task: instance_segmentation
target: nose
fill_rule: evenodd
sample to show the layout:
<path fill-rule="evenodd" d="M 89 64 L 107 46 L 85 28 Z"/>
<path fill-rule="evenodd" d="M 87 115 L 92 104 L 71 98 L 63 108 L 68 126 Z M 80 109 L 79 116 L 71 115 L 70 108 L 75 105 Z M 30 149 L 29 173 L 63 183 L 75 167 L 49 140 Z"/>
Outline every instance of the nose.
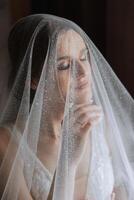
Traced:
<path fill-rule="evenodd" d="M 75 64 L 75 70 L 76 76 L 77 78 L 86 76 L 87 70 L 86 72 L 86 67 L 83 65 L 85 64 L 83 64 L 78 61 L 76 61 Z"/>

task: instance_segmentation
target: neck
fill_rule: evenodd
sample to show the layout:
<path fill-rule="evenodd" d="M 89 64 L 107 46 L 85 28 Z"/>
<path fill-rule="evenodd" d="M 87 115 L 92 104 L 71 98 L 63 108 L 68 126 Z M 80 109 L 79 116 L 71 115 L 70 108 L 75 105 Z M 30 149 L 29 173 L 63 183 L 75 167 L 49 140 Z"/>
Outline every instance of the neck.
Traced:
<path fill-rule="evenodd" d="M 61 136 L 60 131 L 61 133 L 61 120 L 62 122 L 61 118 L 56 118 L 53 116 L 49 116 L 51 115 L 47 116 L 44 120 L 41 121 L 41 129 L 40 134 L 41 132 L 41 138 L 42 136 L 44 137 L 48 137 L 49 139 L 58 140 L 59 140 L 60 136 Z"/>

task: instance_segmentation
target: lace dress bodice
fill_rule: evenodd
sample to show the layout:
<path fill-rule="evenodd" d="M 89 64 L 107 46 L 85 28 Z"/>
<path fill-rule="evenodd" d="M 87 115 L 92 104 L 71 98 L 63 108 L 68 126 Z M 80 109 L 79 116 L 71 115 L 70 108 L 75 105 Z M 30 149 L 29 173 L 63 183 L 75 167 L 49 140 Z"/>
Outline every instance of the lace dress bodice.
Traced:
<path fill-rule="evenodd" d="M 23 158 L 24 162 L 24 176 L 27 184 L 28 173 L 31 171 L 31 168 L 28 157 L 32 157 L 32 158 L 34 161 L 34 165 L 33 176 L 32 180 L 31 189 L 30 191 L 34 199 L 35 200 L 47 200 L 47 199 L 51 185 L 53 177 L 52 175 L 44 165 L 35 154 L 33 154 L 28 146 L 29 145 L 22 145 L 20 152 L 21 158 Z M 11 133 L 12 133 L 11 128 L 12 130 L 12 126 L 6 126 L 3 128 L 5 128 Z M 19 131 L 17 135 L 19 137 Z M 18 138 L 15 138 L 16 141 Z M 27 154 L 27 156 L 24 155 Z"/>
<path fill-rule="evenodd" d="M 31 170 L 30 163 L 29 165 L 29 160 L 33 159 L 34 161 L 34 166 L 32 180 L 31 189 L 30 191 L 34 199 L 35 200 L 47 200 L 47 199 L 51 185 L 53 177 L 48 170 L 35 154 L 33 154 L 30 150 L 28 146 L 27 149 L 25 145 L 25 149 L 26 151 L 27 152 L 23 151 L 22 156 L 25 164 L 24 165 L 24 175 L 26 182 L 28 182 L 27 180 L 28 174 Z M 24 155 L 25 153 L 30 154 L 27 156 L 27 159 Z M 28 158 L 29 156 L 31 158 L 29 159 Z"/>
<path fill-rule="evenodd" d="M 24 162 L 24 176 L 27 184 L 28 182 L 29 173 L 31 173 L 31 167 L 29 161 L 34 160 L 33 171 L 31 185 L 31 191 L 30 189 L 31 195 L 32 195 L 34 200 L 47 200 L 47 199 L 52 182 L 53 176 L 48 170 L 37 156 L 37 155 L 32 152 L 26 143 L 23 145 L 21 145 L 20 155 Z M 106 157 L 108 156 L 103 157 L 99 156 L 97 160 L 97 163 L 93 162 L 95 163 L 95 169 L 91 175 L 90 178 L 92 179 L 93 183 L 99 184 L 100 186 L 100 188 L 98 188 L 98 192 L 102 193 L 101 192 L 102 187 L 106 189 L 105 190 L 104 192 L 109 195 L 110 194 L 112 193 L 114 182 L 112 167 L 109 158 Z M 89 193 L 88 196 L 92 196 L 93 195 Z M 20 139 L 16 137 L 15 140 L 16 140 Z M 9 131 L 9 127 L 5 127 L 8 128 Z M 18 136 L 19 138 L 19 134 L 18 132 Z M 102 164 L 105 163 L 105 165 Z M 98 178 L 101 177 L 103 178 Z"/>
<path fill-rule="evenodd" d="M 47 200 L 47 197 L 51 186 L 52 180 L 52 176 L 49 172 L 44 166 L 39 159 L 37 159 L 35 165 L 33 176 L 31 191 L 32 195 L 33 196 L 35 200 Z"/>

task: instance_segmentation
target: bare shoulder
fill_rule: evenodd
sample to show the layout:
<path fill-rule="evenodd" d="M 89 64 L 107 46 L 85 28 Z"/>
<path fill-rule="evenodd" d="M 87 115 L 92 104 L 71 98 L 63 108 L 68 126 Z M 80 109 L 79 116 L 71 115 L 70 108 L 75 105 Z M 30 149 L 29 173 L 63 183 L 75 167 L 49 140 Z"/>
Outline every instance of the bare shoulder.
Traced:
<path fill-rule="evenodd" d="M 10 133 L 6 128 L 2 127 L 0 127 L 0 157 L 4 154 L 5 154 L 7 147 L 9 143 L 10 137 Z"/>
<path fill-rule="evenodd" d="M 16 173 L 15 176 L 17 176 L 17 183 L 19 180 L 20 192 L 20 193 L 17 199 L 21 199 L 19 200 L 26 199 L 33 200 L 33 199 L 30 194 L 25 181 L 22 168 L 21 162 L 20 162 L 21 160 L 19 159 L 15 169 L 16 169 Z M 9 154 L 8 153 L 10 159 L 6 161 L 10 161 L 5 163 L 7 164 L 3 166 L 2 171 L 3 173 L 1 175 L 2 179 L 0 179 L 0 198 L 1 196 L 2 195 L 6 185 L 9 177 L 10 171 L 12 168 L 12 158 L 14 161 L 14 155 L 16 155 L 16 151 L 14 151 L 14 147 L 13 149 L 11 145 L 11 148 Z M 6 152 L 11 136 L 11 134 L 9 130 L 3 127 L 0 127 L 0 163 L 2 163 L 2 161 Z"/>

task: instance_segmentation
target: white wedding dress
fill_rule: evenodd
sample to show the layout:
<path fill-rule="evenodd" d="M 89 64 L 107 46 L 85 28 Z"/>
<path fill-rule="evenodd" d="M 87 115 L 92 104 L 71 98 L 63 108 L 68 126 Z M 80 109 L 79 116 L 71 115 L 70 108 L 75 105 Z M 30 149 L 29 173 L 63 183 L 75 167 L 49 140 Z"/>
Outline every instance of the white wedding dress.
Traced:
<path fill-rule="evenodd" d="M 32 185 L 31 190 L 32 196 L 33 196 L 35 200 L 47 200 L 47 198 L 51 185 L 52 181 L 52 177 L 48 170 L 45 167 L 41 162 L 39 159 L 36 159 L 35 167 L 34 169 Z"/>
<path fill-rule="evenodd" d="M 47 199 L 52 182 L 53 177 L 51 173 L 49 171 L 39 159 L 38 157 L 33 154 L 28 146 L 27 147 L 25 143 L 24 147 L 22 144 L 22 151 L 20 151 L 23 159 L 24 159 L 24 164 L 25 162 L 27 166 L 30 170 L 30 165 L 28 161 L 28 160 L 25 159 L 25 151 L 28 155 L 29 152 L 30 160 L 32 156 L 32 158 L 35 161 L 33 175 L 32 180 L 31 191 L 30 191 L 34 199 L 35 200 L 47 200 Z M 108 194 L 112 193 L 113 187 L 113 181 L 114 183 L 113 174 L 113 169 L 112 171 L 110 160 L 107 158 L 101 157 L 101 155 L 99 160 L 99 158 L 97 159 L 96 168 L 95 172 L 91 176 L 95 182 L 100 182 L 100 186 L 100 190 L 102 189 L 101 187 L 104 186 L 103 184 L 107 185 L 107 187 L 105 186 L 105 192 Z M 13 133 L 13 131 L 11 131 L 12 127 L 8 125 L 8 126 L 4 127 L 11 133 Z M 27 183 L 27 173 L 29 173 L 25 171 L 25 163 L 24 166 L 24 176 Z M 92 199 L 92 193 L 88 194 L 88 198 L 89 200 Z M 16 129 L 17 132 L 18 138 L 20 133 L 18 129 Z M 105 158 L 107 161 L 105 165 L 105 167 L 103 164 Z M 104 171 L 105 169 L 105 176 L 102 175 L 102 171 Z M 101 179 L 99 178 L 98 180 L 98 175 L 99 173 L 102 178 Z M 110 200 L 112 199 L 108 199 L 106 200 Z"/>
<path fill-rule="evenodd" d="M 31 193 L 34 199 L 37 200 L 47 200 L 47 199 L 51 185 L 53 177 L 51 173 L 49 171 L 43 164 L 36 155 L 36 158 L 35 156 L 28 147 L 29 146 L 23 148 L 26 148 L 29 153 L 29 155 L 33 157 L 34 160 L 35 158 L 35 162 L 33 175 L 31 189 Z M 7 125 L 9 126 L 3 127 L 5 128 L 11 133 L 12 133 L 11 128 L 11 126 Z M 25 180 L 27 180 L 27 174 L 25 173 L 24 174 Z M 27 160 L 26 162 L 27 166 L 31 167 Z M 25 161 L 25 158 L 22 153 L 22 157 L 24 158 Z M 25 172 L 25 165 L 24 166 L 24 172 Z M 18 135 L 19 137 L 19 134 Z"/>
<path fill-rule="evenodd" d="M 9 59 L 8 66 L 11 71 L 8 77 L 2 76 L 1 84 L 8 79 L 8 99 L 3 106 L 3 111 L 0 115 L 0 127 L 5 127 L 9 129 L 11 136 L 7 150 L 0 166 L 0 190 L 1 200 L 18 200 L 20 189 L 22 192 L 22 198 L 28 200 L 21 185 L 20 176 L 20 166 L 27 186 L 26 189 L 32 195 L 34 200 L 46 200 L 49 193 L 54 174 L 49 172 L 49 168 L 40 158 L 38 150 L 40 143 L 41 133 L 47 134 L 59 131 L 62 135 L 61 144 L 59 149 L 54 180 L 53 200 L 78 200 L 82 199 L 99 200 L 111 200 L 111 194 L 114 189 L 121 188 L 116 193 L 117 199 L 122 200 L 134 200 L 134 104 L 134 100 L 122 84 L 105 59 L 85 32 L 78 26 L 69 20 L 51 15 L 37 14 L 24 17 L 15 24 L 10 32 L 7 44 L 7 52 Z M 103 118 L 92 128 L 91 133 L 81 130 L 81 125 L 89 119 L 90 109 L 90 105 L 93 110 L 99 106 L 102 108 Z M 80 162 L 84 165 L 80 174 L 85 173 L 84 188 L 77 181 L 76 176 L 73 166 L 79 168 Z M 83 156 L 85 140 L 81 136 L 91 135 L 91 146 L 87 143 L 92 150 L 85 153 L 85 157 Z M 78 87 L 82 78 L 84 81 L 83 87 Z M 96 119 L 95 116 L 97 111 L 93 111 L 92 118 Z M 2 94 L 5 95 L 5 91 L 2 87 Z M 59 126 L 62 119 L 62 127 Z M 13 127 L 8 126 L 12 123 Z M 89 170 L 83 170 L 84 167 Z"/>

